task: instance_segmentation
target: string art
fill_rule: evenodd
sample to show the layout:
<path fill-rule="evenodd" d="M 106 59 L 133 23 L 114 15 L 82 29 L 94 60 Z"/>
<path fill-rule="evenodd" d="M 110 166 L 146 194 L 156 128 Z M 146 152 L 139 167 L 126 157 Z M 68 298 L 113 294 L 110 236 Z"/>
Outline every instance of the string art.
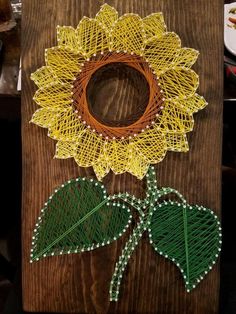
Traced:
<path fill-rule="evenodd" d="M 83 17 L 76 29 L 70 26 L 57 26 L 57 46 L 45 50 L 45 65 L 31 75 L 38 88 L 33 98 L 40 107 L 33 115 L 31 122 L 48 129 L 48 136 L 57 140 L 55 158 L 73 158 L 80 167 L 93 167 L 99 181 L 87 178 L 76 178 L 63 183 L 49 198 L 41 212 L 34 230 L 31 253 L 31 263 L 47 256 L 76 253 L 93 250 L 117 240 L 126 232 L 130 232 L 129 238 L 116 265 L 110 284 L 110 301 L 117 301 L 124 271 L 132 253 L 146 231 L 149 235 L 150 243 L 157 253 L 169 259 L 180 269 L 188 292 L 195 288 L 214 265 L 221 249 L 221 228 L 219 220 L 212 210 L 196 205 L 189 205 L 179 192 L 171 188 L 158 188 L 154 169 L 151 165 L 162 161 L 167 151 L 187 152 L 188 148 L 186 133 L 193 129 L 193 114 L 207 105 L 205 99 L 196 93 L 198 86 L 198 76 L 191 68 L 198 56 L 198 52 L 191 48 L 181 47 L 179 36 L 172 32 L 167 32 L 162 13 L 155 13 L 143 18 L 135 14 L 126 14 L 120 17 L 114 8 L 105 3 L 94 18 Z M 96 73 L 114 65 L 124 65 L 134 70 L 142 76 L 148 84 L 149 92 L 146 109 L 127 119 L 126 123 L 109 124 L 99 119 L 89 104 L 87 92 Z M 147 190 L 145 199 L 139 199 L 127 193 L 108 195 L 104 186 L 100 181 L 111 170 L 116 174 L 128 172 L 140 179 L 145 177 L 147 181 Z M 131 221 L 135 227 L 131 230 Z"/>
<path fill-rule="evenodd" d="M 181 47 L 181 41 L 177 34 L 166 31 L 166 27 L 161 13 L 152 14 L 143 19 L 135 14 L 125 14 L 119 18 L 116 9 L 104 4 L 94 19 L 84 17 L 76 29 L 69 26 L 57 26 L 57 33 L 58 46 L 45 50 L 45 65 L 30 76 L 39 88 L 33 98 L 40 107 L 33 115 L 32 122 L 40 126 L 48 129 L 48 136 L 57 141 L 55 158 L 74 158 L 78 165 L 82 167 L 93 167 L 99 181 L 112 169 L 117 175 L 128 171 L 139 179 L 144 177 L 150 164 L 155 164 L 163 160 L 168 150 L 182 152 L 188 151 L 188 145 L 186 133 L 193 129 L 193 114 L 206 106 L 206 101 L 195 92 L 198 86 L 198 76 L 191 68 L 198 56 L 198 52 L 190 48 Z M 113 63 L 121 63 L 133 68 L 141 73 L 145 78 L 149 86 L 149 97 L 146 109 L 140 118 L 126 126 L 108 126 L 100 121 L 92 114 L 87 100 L 86 91 L 89 82 L 95 73 L 101 68 Z"/>

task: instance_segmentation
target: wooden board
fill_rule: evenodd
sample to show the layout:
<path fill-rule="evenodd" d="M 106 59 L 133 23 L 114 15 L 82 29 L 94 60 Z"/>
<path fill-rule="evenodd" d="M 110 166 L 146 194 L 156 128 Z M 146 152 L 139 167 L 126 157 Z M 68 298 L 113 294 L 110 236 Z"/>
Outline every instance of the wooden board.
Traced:
<path fill-rule="evenodd" d="M 36 88 L 30 78 L 30 74 L 44 64 L 44 49 L 56 45 L 56 25 L 69 25 L 76 26 L 84 15 L 94 17 L 103 1 L 89 0 L 23 0 L 22 54 L 23 76 L 22 111 L 23 177 L 22 204 L 23 296 L 23 309 L 33 312 L 92 313 L 214 313 L 218 313 L 219 275 L 218 265 L 192 293 L 187 294 L 184 289 L 184 284 L 180 274 L 176 267 L 162 257 L 156 255 L 149 244 L 145 235 L 131 259 L 123 280 L 121 296 L 118 303 L 109 303 L 108 289 L 115 263 L 125 242 L 125 237 L 109 246 L 91 253 L 75 254 L 44 259 L 36 263 L 30 264 L 29 259 L 32 231 L 41 207 L 55 188 L 66 180 L 82 175 L 94 176 L 92 169 L 78 169 L 73 160 L 54 160 L 55 142 L 46 136 L 46 130 L 28 123 L 37 106 L 32 100 Z M 197 48 L 200 52 L 200 56 L 194 68 L 200 75 L 200 84 L 199 93 L 208 100 L 210 106 L 195 116 L 195 129 L 188 137 L 190 146 L 190 153 L 168 153 L 164 161 L 156 167 L 159 185 L 174 187 L 184 194 L 189 202 L 201 204 L 214 209 L 220 215 L 222 114 L 223 46 L 223 1 L 200 0 L 196 1 L 182 0 L 140 0 L 118 1 L 106 1 L 116 7 L 120 14 L 131 12 L 138 13 L 143 17 L 153 12 L 163 11 L 169 31 L 174 31 L 181 37 L 183 46 Z M 110 173 L 103 182 L 110 192 L 126 190 L 140 197 L 144 194 L 145 183 L 127 174 L 116 176 Z"/>

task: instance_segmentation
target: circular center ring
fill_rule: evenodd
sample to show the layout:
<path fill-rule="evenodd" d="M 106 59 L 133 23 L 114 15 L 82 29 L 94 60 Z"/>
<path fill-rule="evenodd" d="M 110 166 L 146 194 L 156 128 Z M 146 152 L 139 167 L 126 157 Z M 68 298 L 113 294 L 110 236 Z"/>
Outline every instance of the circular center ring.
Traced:
<path fill-rule="evenodd" d="M 112 53 L 111 52 L 101 55 L 95 57 L 89 61 L 86 61 L 81 71 L 74 81 L 73 88 L 73 106 L 78 116 L 86 126 L 98 134 L 108 139 L 122 138 L 122 139 L 131 137 L 143 132 L 144 129 L 151 127 L 152 123 L 156 120 L 162 108 L 162 94 L 156 78 L 149 67 L 146 61 L 140 56 L 121 53 Z M 132 122 L 127 126 L 124 122 L 123 125 L 109 125 L 98 118 L 94 112 L 88 100 L 87 92 L 91 87 L 89 84 L 98 70 L 112 64 L 119 66 L 119 65 L 123 64 L 140 73 L 145 79 L 149 87 L 149 96 L 145 110 L 139 111 L 138 119 L 127 119 Z M 105 98 L 103 102 L 107 102 Z"/>

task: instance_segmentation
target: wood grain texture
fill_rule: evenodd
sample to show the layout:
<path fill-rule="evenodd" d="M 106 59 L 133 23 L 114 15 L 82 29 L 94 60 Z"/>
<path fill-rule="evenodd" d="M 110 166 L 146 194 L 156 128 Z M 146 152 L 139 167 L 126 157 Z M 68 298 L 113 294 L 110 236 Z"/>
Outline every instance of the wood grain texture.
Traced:
<path fill-rule="evenodd" d="M 23 289 L 23 308 L 30 312 L 95 313 L 154 313 L 209 314 L 218 312 L 219 274 L 217 265 L 191 294 L 186 294 L 180 273 L 173 264 L 156 254 L 148 242 L 146 234 L 138 246 L 129 263 L 124 277 L 119 303 L 109 303 L 108 289 L 115 263 L 125 242 L 127 235 L 111 245 L 92 252 L 43 259 L 36 263 L 30 264 L 29 259 L 32 231 L 41 207 L 56 186 L 69 179 L 80 175 L 95 176 L 91 169 L 78 169 L 73 160 L 53 160 L 55 142 L 46 136 L 46 130 L 28 123 L 37 105 L 31 100 L 36 88 L 29 78 L 31 73 L 44 64 L 44 49 L 56 45 L 56 24 L 76 26 L 83 15 L 94 17 L 103 1 L 89 0 L 23 0 L 22 58 L 23 70 L 22 115 L 23 170 L 22 213 Z M 208 100 L 209 106 L 195 116 L 195 129 L 188 137 L 190 144 L 190 152 L 186 154 L 182 153 L 168 153 L 164 161 L 156 167 L 160 186 L 170 186 L 177 189 L 184 194 L 190 203 L 197 203 L 213 209 L 220 215 L 222 110 L 223 46 L 223 1 L 200 0 L 196 1 L 182 0 L 136 0 L 122 1 L 114 0 L 106 2 L 116 7 L 120 14 L 128 12 L 138 13 L 143 17 L 153 12 L 162 11 L 169 30 L 177 32 L 182 40 L 182 45 L 200 50 L 200 56 L 194 68 L 200 75 L 200 84 L 199 93 Z M 110 174 L 103 180 L 109 192 L 127 191 L 140 197 L 144 194 L 145 183 L 127 174 L 117 176 Z M 119 115 L 119 111 L 113 113 Z"/>

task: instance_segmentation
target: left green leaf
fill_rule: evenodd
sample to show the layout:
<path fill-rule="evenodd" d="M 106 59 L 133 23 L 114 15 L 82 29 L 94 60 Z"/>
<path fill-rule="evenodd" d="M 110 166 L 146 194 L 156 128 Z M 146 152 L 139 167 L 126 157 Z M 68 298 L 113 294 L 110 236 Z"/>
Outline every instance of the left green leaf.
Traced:
<path fill-rule="evenodd" d="M 39 217 L 34 230 L 31 253 L 31 261 L 38 260 L 43 257 L 71 253 L 77 253 L 94 249 L 108 244 L 120 237 L 126 230 L 132 218 L 129 208 L 118 202 L 110 201 L 104 186 L 96 180 L 83 178 L 78 178 L 66 182 L 51 195 L 45 206 L 41 211 L 41 216 Z"/>

